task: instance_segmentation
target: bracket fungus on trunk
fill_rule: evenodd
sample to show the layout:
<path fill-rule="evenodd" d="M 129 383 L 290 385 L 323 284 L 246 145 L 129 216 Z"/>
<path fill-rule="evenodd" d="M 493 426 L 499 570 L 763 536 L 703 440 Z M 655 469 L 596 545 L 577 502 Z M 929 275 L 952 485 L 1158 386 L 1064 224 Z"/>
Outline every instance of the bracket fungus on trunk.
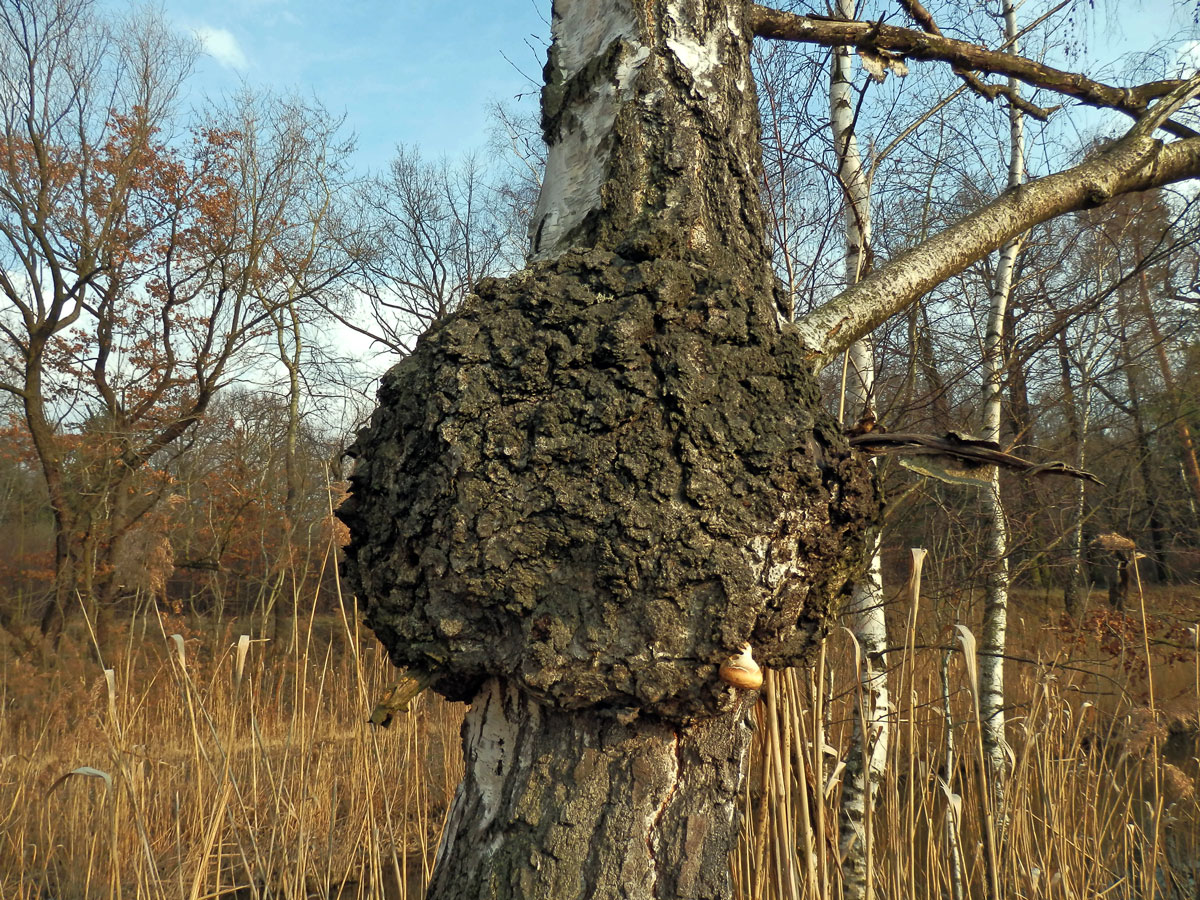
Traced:
<path fill-rule="evenodd" d="M 515 683 L 537 701 L 567 710 L 623 708 L 681 723 L 729 709 L 734 695 L 716 672 L 747 643 L 764 667 L 795 665 L 813 647 L 862 553 L 878 508 L 870 474 L 825 410 L 801 341 L 779 320 L 777 286 L 765 247 L 759 200 L 759 138 L 744 4 L 722 0 L 640 3 L 559 1 L 542 105 L 550 153 L 546 182 L 533 226 L 531 265 L 509 278 L 483 280 L 459 311 L 430 330 L 383 382 L 375 415 L 355 444 L 351 496 L 340 513 L 351 529 L 346 576 L 366 605 L 368 622 L 399 666 L 430 673 L 432 688 L 454 699 L 470 699 L 491 676 Z"/>

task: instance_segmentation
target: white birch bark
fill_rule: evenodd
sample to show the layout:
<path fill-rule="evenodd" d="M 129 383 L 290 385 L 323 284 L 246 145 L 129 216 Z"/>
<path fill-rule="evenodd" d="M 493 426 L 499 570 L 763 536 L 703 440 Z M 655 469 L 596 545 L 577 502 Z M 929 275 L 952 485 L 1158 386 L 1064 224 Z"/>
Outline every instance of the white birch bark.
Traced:
<path fill-rule="evenodd" d="M 1004 669 L 1003 663 L 1006 641 L 1009 578 L 1007 525 L 1000 490 L 998 469 L 993 469 L 990 482 L 982 491 L 986 523 L 984 554 L 986 576 L 982 650 L 980 668 L 980 698 L 984 751 L 991 769 L 998 801 L 1002 796 L 1005 765 Z M 1001 247 L 993 285 L 984 350 L 982 438 L 998 442 L 1000 434 L 1001 406 L 1005 364 L 1003 329 L 1016 261 L 1023 238 L 1020 234 Z M 1010 155 L 1008 188 L 1013 189 L 1024 181 L 1024 144 L 1023 113 L 1010 104 Z M 1003 0 L 1005 33 L 1012 54 L 1017 52 L 1017 28 L 1015 8 L 1012 0 Z M 1009 86 L 1014 93 L 1020 88 L 1017 80 L 1010 77 Z M 1003 821 L 997 806 L 997 821 Z"/>
<path fill-rule="evenodd" d="M 861 648 L 862 667 L 859 673 L 860 711 L 854 718 L 853 734 L 843 782 L 840 845 L 844 896 L 853 900 L 872 897 L 872 848 L 870 815 L 884 774 L 888 741 L 888 693 L 883 652 L 887 644 L 878 534 L 872 549 L 871 562 L 862 580 L 856 585 L 845 617 Z M 854 108 L 852 84 L 852 52 L 847 46 L 833 49 L 830 80 L 831 128 L 845 202 L 845 282 L 848 287 L 860 280 L 870 237 L 870 187 L 854 130 Z M 874 370 L 873 348 L 868 338 L 855 342 L 849 350 L 850 373 L 846 391 L 851 417 L 873 413 Z M 836 16 L 854 18 L 854 0 L 837 0 Z"/>
<path fill-rule="evenodd" d="M 601 206 L 601 190 L 608 177 L 614 148 L 612 133 L 619 108 L 632 97 L 634 77 L 650 55 L 637 38 L 637 21 L 629 4 L 623 0 L 560 0 L 555 4 L 552 25 L 554 48 L 550 63 L 558 65 L 564 82 L 576 76 L 612 46 L 619 46 L 624 55 L 612 82 L 593 92 L 577 109 L 573 128 L 563 132 L 560 140 L 550 144 L 539 197 L 530 228 L 530 259 L 549 258 L 571 246 L 571 233 L 588 215 Z"/>

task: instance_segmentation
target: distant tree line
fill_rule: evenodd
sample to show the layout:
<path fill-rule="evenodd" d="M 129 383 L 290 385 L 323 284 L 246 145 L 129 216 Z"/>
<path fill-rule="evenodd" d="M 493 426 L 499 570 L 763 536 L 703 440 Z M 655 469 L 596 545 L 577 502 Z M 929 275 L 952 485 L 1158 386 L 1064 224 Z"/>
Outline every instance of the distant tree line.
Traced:
<path fill-rule="evenodd" d="M 9 2 L 0 3 L 0 401 L 5 417 L 0 453 L 0 565 L 6 587 L 0 617 L 6 623 L 35 621 L 51 637 L 81 608 L 100 622 L 119 599 L 153 590 L 163 602 L 270 606 L 316 577 L 316 557 L 329 545 L 346 435 L 364 415 L 374 373 L 408 349 L 422 328 L 454 308 L 475 280 L 513 262 L 513 231 L 492 172 L 476 160 L 430 162 L 403 146 L 386 172 L 365 176 L 350 169 L 353 142 L 339 120 L 313 99 L 243 91 L 187 112 L 179 102 L 200 50 L 195 42 L 172 31 L 156 12 L 130 9 L 113 19 L 92 0 Z"/>

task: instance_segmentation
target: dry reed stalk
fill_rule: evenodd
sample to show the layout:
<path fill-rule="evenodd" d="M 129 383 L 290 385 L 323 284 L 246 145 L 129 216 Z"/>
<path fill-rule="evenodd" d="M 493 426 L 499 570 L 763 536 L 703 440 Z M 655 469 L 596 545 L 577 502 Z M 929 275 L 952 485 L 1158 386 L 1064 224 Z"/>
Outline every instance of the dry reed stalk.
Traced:
<path fill-rule="evenodd" d="M 827 828 L 825 818 L 826 807 L 825 798 L 824 756 L 827 743 L 826 739 L 824 695 L 828 642 L 823 640 L 818 651 L 816 668 L 810 683 L 812 707 L 812 729 L 811 754 L 815 807 L 813 821 L 816 844 L 819 849 L 817 856 L 817 873 L 818 877 L 817 896 L 821 900 L 829 900 L 829 867 L 825 852 Z"/>
<path fill-rule="evenodd" d="M 907 626 L 905 630 L 903 657 L 903 675 L 899 697 L 908 703 L 907 724 L 909 754 L 906 761 L 906 771 L 910 793 L 907 804 L 907 835 L 914 836 L 917 830 L 916 806 L 911 793 L 919 780 L 918 763 L 913 751 L 917 744 L 915 733 L 917 701 L 914 694 L 915 676 L 915 654 L 917 622 L 920 605 L 921 575 L 927 552 L 924 548 L 910 548 L 910 573 L 908 583 L 909 608 Z M 910 884 L 916 882 L 916 854 L 907 854 L 909 870 L 905 873 Z"/>
<path fill-rule="evenodd" d="M 971 631 L 964 625 L 958 623 L 955 627 L 962 645 L 965 666 L 968 674 L 975 728 L 977 757 L 971 761 L 976 777 L 976 796 L 983 833 L 983 847 L 988 900 L 1000 900 L 1000 871 L 992 787 L 988 777 L 987 755 L 984 745 L 984 735 L 981 706 L 981 690 L 976 639 Z"/>
<path fill-rule="evenodd" d="M 798 814 L 799 830 L 802 836 L 807 888 L 810 896 L 817 896 L 820 891 L 817 855 L 817 842 L 811 824 L 813 820 L 809 799 L 809 781 L 803 749 L 805 745 L 805 728 L 800 695 L 800 684 L 796 671 L 790 668 L 783 675 L 790 700 L 790 720 L 787 724 L 790 732 L 796 738 L 791 742 L 792 750 L 791 758 L 795 764 L 798 783 L 797 795 L 799 799 Z"/>
<path fill-rule="evenodd" d="M 1161 821 L 1163 810 L 1162 786 L 1159 766 L 1152 767 L 1154 807 L 1151 817 L 1152 825 L 1150 865 L 1143 868 L 1145 880 L 1142 889 L 1142 895 L 1148 900 L 1155 900 L 1158 886 L 1158 860 L 1160 855 Z M 1158 710 L 1155 698 L 1153 663 L 1149 642 L 1149 628 L 1143 588 L 1138 563 L 1140 555 L 1136 550 L 1130 553 L 1130 562 L 1138 595 L 1146 669 L 1149 710 L 1156 727 L 1158 718 Z M 1159 759 L 1159 747 L 1157 727 L 1151 730 L 1151 750 L 1153 758 Z"/>
<path fill-rule="evenodd" d="M 768 670 L 766 689 L 767 715 L 770 731 L 768 747 L 772 795 L 775 801 L 774 838 L 772 845 L 776 875 L 786 898 L 798 898 L 798 886 L 796 878 L 794 852 L 795 842 L 792 836 L 792 825 L 791 806 L 788 795 L 788 786 L 791 778 L 790 759 L 784 752 L 780 724 L 783 711 L 780 703 L 779 674 Z"/>
<path fill-rule="evenodd" d="M 122 664 L 102 673 L 81 652 L 78 665 L 100 677 L 93 709 L 74 709 L 73 729 L 48 724 L 70 700 L 58 687 L 45 691 L 56 698 L 42 727 L 17 726 L 10 717 L 12 693 L 0 687 L 0 896 L 27 900 L 48 895 L 72 900 L 96 897 L 230 900 L 281 892 L 291 896 L 377 896 L 386 884 L 389 899 L 417 895 L 420 872 L 429 865 L 429 841 L 438 828 L 430 807 L 443 808 L 455 773 L 451 763 L 456 712 L 423 697 L 395 733 L 368 733 L 364 697 L 392 676 L 386 661 L 359 653 L 360 635 L 343 619 L 339 634 L 309 615 L 307 648 L 303 627 L 294 652 L 282 657 L 250 653 L 251 638 L 230 639 L 180 630 L 176 624 L 159 629 L 162 643 L 129 639 Z M 75 785 L 78 777 L 43 797 L 37 787 L 82 761 L 112 772 L 112 790 Z M 13 666 L 27 663 L 0 658 L 0 686 L 13 683 Z M 353 829 L 372 820 L 377 824 L 360 842 Z M 410 891 L 402 867 L 417 854 Z M 37 678 L 62 684 L 62 676 L 43 671 Z M 67 653 L 59 665 L 76 665 Z M 415 848 L 418 833 L 427 845 Z"/>
<path fill-rule="evenodd" d="M 947 807 L 945 815 L 945 836 L 948 858 L 948 874 L 953 900 L 963 900 L 964 895 L 960 833 L 962 817 L 962 797 L 953 791 L 954 774 L 957 763 L 954 735 L 954 723 L 951 704 L 949 673 L 951 651 L 944 651 L 940 672 L 941 680 L 944 727 L 944 763 L 945 777 L 941 783 L 947 799 Z"/>

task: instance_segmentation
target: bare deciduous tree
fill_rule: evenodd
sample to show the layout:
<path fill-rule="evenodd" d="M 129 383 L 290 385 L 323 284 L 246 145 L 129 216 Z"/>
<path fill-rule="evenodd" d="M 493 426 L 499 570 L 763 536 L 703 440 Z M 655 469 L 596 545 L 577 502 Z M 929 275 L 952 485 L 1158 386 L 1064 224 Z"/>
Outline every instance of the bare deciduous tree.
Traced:
<path fill-rule="evenodd" d="M 454 311 L 476 282 L 513 262 L 514 253 L 496 195 L 480 159 L 469 155 L 456 164 L 444 160 L 434 163 L 424 160 L 417 149 L 400 146 L 386 173 L 370 180 L 362 189 L 363 229 L 354 238 L 360 265 L 357 287 L 366 299 L 366 324 L 349 314 L 342 317 L 345 324 L 396 354 L 407 355 L 417 334 Z"/>
<path fill-rule="evenodd" d="M 300 178 L 321 178 L 311 167 L 329 164 L 331 125 L 280 113 L 267 122 L 213 119 L 176 141 L 173 104 L 179 85 L 189 72 L 194 49 L 150 13 L 111 28 L 99 22 L 91 0 L 0 4 L 0 54 L 5 59 L 0 148 L 0 282 L 1 388 L 19 398 L 55 517 L 56 590 L 42 626 L 56 632 L 76 590 L 90 602 L 104 599 L 111 587 L 112 557 L 123 533 L 149 512 L 159 495 L 135 483 L 155 459 L 195 426 L 221 388 L 261 366 L 261 356 L 245 352 L 272 334 L 272 321 L 286 297 L 277 290 L 312 251 L 296 234 L 318 224 L 301 202 Z"/>

